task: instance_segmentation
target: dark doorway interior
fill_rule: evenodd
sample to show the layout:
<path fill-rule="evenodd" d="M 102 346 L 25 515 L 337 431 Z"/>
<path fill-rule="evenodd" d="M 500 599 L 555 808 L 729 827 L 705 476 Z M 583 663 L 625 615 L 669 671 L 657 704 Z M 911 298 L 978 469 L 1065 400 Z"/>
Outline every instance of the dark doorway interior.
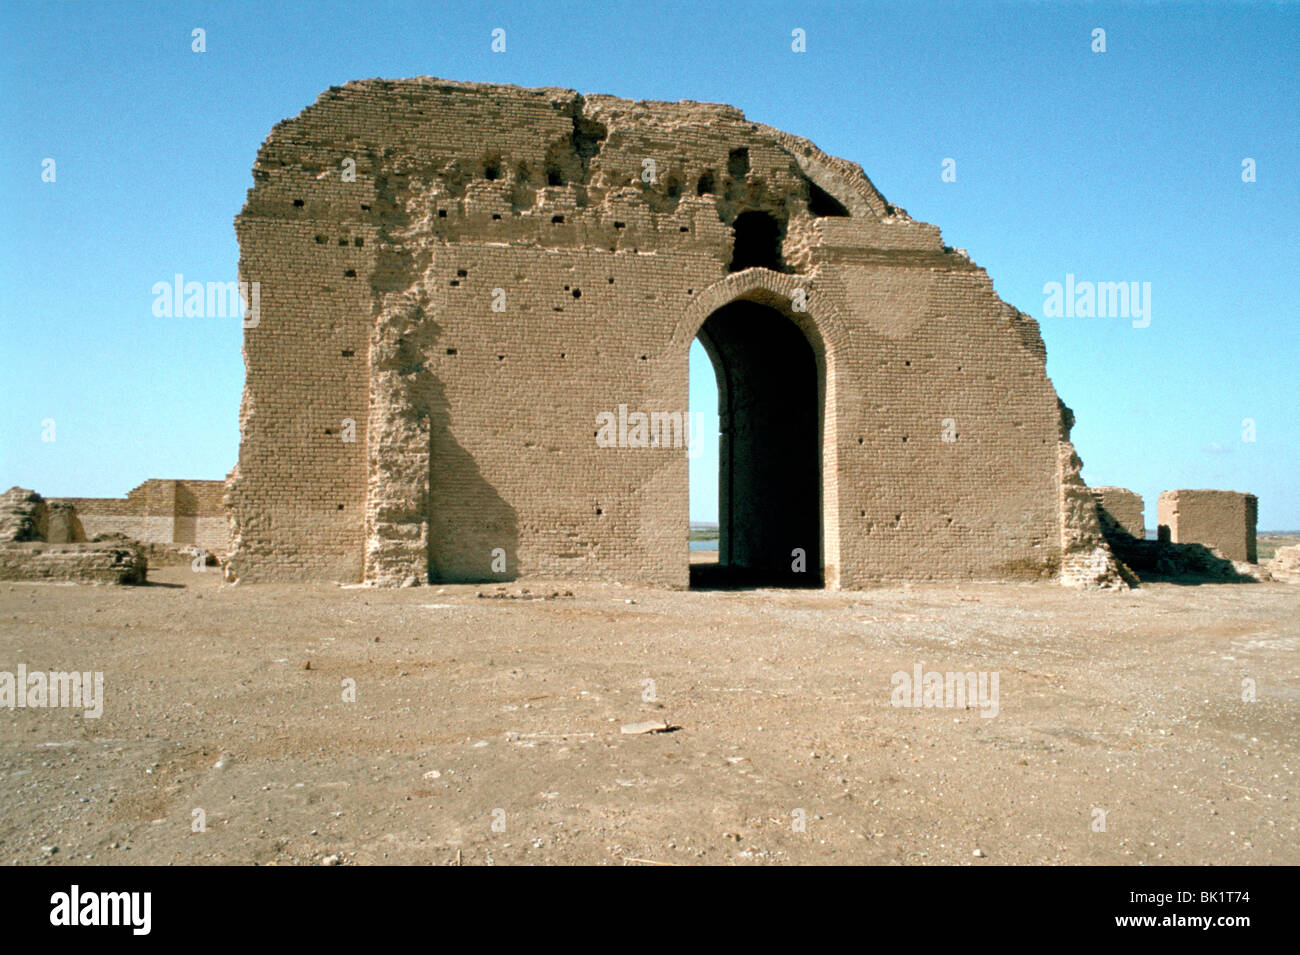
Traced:
<path fill-rule="evenodd" d="M 697 333 L 713 364 L 719 387 L 719 563 L 691 565 L 692 587 L 823 586 L 820 546 L 821 462 L 818 372 L 815 353 L 802 330 L 775 308 L 740 300 L 715 311 Z"/>
<path fill-rule="evenodd" d="M 733 224 L 734 241 L 733 258 L 728 271 L 735 272 L 754 267 L 762 267 L 777 271 L 785 271 L 782 259 L 782 226 L 772 215 L 759 211 L 747 211 L 737 216 Z"/>

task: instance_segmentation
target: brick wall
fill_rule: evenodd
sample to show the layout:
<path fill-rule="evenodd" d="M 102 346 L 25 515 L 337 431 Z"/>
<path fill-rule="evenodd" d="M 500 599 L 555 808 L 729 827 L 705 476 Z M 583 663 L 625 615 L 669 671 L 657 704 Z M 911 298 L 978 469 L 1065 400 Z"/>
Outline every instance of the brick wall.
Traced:
<path fill-rule="evenodd" d="M 1117 529 L 1139 540 L 1145 539 L 1144 504 L 1141 496 L 1128 489 L 1110 486 L 1090 487 L 1090 492 L 1096 501 L 1104 530 Z"/>
<path fill-rule="evenodd" d="M 1158 520 L 1160 539 L 1179 543 L 1197 543 L 1216 548 L 1230 560 L 1256 562 L 1257 498 L 1251 494 L 1225 490 L 1198 490 L 1167 490 L 1160 494 L 1158 501 Z"/>
<path fill-rule="evenodd" d="M 211 553 L 224 555 L 229 547 L 229 519 L 223 501 L 225 482 L 215 481 L 150 479 L 130 491 L 125 498 L 52 498 L 49 502 L 72 505 L 75 509 L 75 519 L 86 539 L 90 540 L 100 534 L 119 533 L 143 542 L 160 543 L 196 544 Z"/>
<path fill-rule="evenodd" d="M 1036 322 L 998 299 L 985 272 L 943 244 L 938 230 L 887 204 L 855 164 L 824 154 L 807 141 L 748 121 L 734 108 L 696 103 L 644 103 L 568 92 L 427 80 L 356 82 L 330 89 L 300 115 L 277 125 L 259 151 L 245 207 L 237 219 L 241 280 L 261 283 L 260 320 L 245 331 L 240 457 L 228 487 L 234 532 L 231 573 L 246 579 L 327 579 L 389 583 L 550 575 L 617 578 L 683 586 L 687 583 L 688 463 L 684 448 L 597 447 L 598 414 L 617 411 L 686 412 L 689 346 L 710 315 L 736 301 L 750 301 L 795 323 L 812 347 L 816 371 L 790 400 L 816 404 L 818 548 L 827 586 L 860 587 L 877 580 L 989 578 L 1045 573 L 1059 566 L 1062 550 L 1061 417 Z M 734 223 L 744 211 L 765 213 L 777 231 L 777 262 L 731 273 Z M 738 358 L 726 374 L 754 375 Z"/>

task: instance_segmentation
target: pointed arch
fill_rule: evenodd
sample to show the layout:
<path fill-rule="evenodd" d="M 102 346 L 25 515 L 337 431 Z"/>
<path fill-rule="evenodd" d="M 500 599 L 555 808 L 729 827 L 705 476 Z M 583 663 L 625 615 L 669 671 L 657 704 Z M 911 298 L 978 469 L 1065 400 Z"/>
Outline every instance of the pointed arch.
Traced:
<path fill-rule="evenodd" d="M 818 432 L 821 469 L 819 506 L 821 530 L 821 558 L 824 586 L 829 589 L 839 589 L 839 553 L 838 420 L 836 401 L 836 358 L 847 346 L 847 327 L 837 309 L 817 293 L 815 278 L 808 276 L 784 274 L 761 268 L 752 268 L 726 276 L 699 292 L 685 311 L 673 335 L 671 348 L 684 355 L 711 315 L 731 303 L 748 301 L 767 306 L 783 314 L 803 333 L 812 349 L 816 361 L 819 416 Z"/>

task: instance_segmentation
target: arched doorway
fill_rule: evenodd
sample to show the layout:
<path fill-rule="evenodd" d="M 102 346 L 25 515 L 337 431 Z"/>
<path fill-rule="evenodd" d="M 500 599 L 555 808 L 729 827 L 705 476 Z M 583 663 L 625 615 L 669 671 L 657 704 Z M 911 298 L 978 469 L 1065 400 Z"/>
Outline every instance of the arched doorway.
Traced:
<path fill-rule="evenodd" d="M 821 409 L 818 357 L 803 330 L 778 309 L 752 300 L 736 300 L 713 311 L 696 333 L 712 364 L 717 383 L 719 424 L 718 493 L 719 550 L 717 563 L 692 563 L 691 586 L 823 586 Z"/>

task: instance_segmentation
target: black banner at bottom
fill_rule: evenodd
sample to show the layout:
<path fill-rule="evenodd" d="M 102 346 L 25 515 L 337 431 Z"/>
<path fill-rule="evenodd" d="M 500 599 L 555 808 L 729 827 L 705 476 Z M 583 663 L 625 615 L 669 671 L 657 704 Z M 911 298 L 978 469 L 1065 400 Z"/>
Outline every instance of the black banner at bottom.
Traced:
<path fill-rule="evenodd" d="M 807 928 L 838 926 L 859 933 L 910 925 L 945 939 L 990 940 L 989 932 L 1045 928 L 1071 939 L 1136 937 L 1185 941 L 1194 934 L 1228 944 L 1259 928 L 1282 932 L 1292 919 L 1283 912 L 1294 870 L 1286 868 L 867 868 L 822 873 L 810 881 L 803 873 L 742 871 L 605 873 L 599 883 L 588 882 L 592 872 L 573 869 L 549 872 L 543 879 L 525 869 L 486 877 L 456 868 L 88 868 L 42 867 L 9 870 L 0 889 L 7 939 L 76 935 L 133 942 L 196 940 L 196 931 L 268 941 L 337 943 L 353 936 L 373 940 L 376 930 L 435 931 L 449 922 L 489 929 L 495 937 L 515 930 L 533 941 L 578 918 L 584 934 L 607 920 L 619 932 L 648 920 L 708 928 L 743 937 L 775 920 Z"/>

